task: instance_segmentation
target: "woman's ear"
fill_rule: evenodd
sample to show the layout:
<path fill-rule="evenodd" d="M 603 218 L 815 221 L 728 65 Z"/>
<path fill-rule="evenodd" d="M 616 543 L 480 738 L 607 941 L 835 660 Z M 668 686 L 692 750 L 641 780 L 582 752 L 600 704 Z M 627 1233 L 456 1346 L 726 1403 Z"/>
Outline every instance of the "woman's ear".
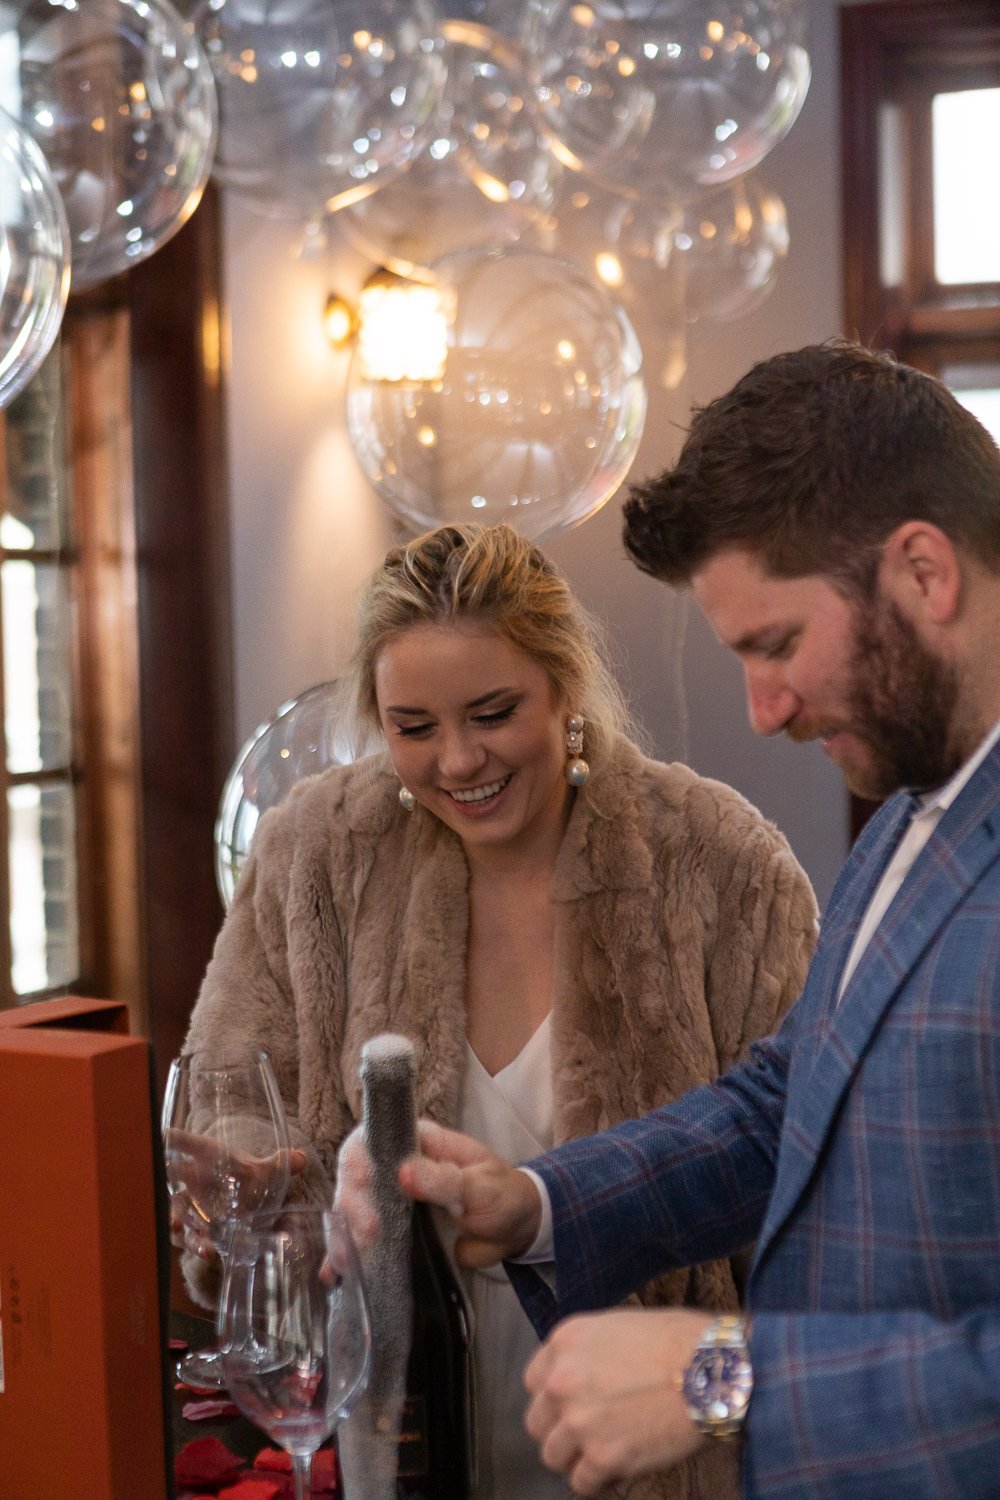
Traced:
<path fill-rule="evenodd" d="M 962 590 L 962 566 L 954 543 L 941 528 L 928 521 L 907 521 L 892 531 L 883 545 L 879 576 L 880 587 L 912 621 L 924 620 L 928 625 L 940 626 L 949 624 L 958 613 Z"/>

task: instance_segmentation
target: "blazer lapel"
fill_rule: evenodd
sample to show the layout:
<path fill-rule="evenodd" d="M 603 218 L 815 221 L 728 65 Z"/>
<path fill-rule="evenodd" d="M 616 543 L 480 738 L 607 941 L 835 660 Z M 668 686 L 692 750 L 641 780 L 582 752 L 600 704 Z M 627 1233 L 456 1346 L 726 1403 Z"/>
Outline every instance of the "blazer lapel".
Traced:
<path fill-rule="evenodd" d="M 914 797 L 902 795 L 888 802 L 866 826 L 851 852 L 831 895 L 830 901 L 822 919 L 820 944 L 813 961 L 800 1005 L 804 1009 L 799 1024 L 802 1050 L 796 1062 L 800 1067 L 804 1061 L 811 1068 L 826 1036 L 827 1021 L 836 1008 L 841 977 L 864 914 L 917 805 Z"/>
<path fill-rule="evenodd" d="M 904 805 L 879 831 L 859 877 L 848 922 L 845 899 L 839 916 L 840 928 L 823 971 L 821 992 L 811 997 L 814 1013 L 803 1017 L 806 1055 L 797 1058 L 792 1073 L 775 1188 L 758 1246 L 758 1263 L 767 1245 L 793 1210 L 817 1165 L 826 1138 L 846 1090 L 873 1035 L 909 974 L 981 875 L 1000 855 L 1000 755 L 992 754 L 944 816 L 914 864 L 872 938 L 838 1004 L 839 977 L 867 905 L 905 826 L 909 809 Z"/>

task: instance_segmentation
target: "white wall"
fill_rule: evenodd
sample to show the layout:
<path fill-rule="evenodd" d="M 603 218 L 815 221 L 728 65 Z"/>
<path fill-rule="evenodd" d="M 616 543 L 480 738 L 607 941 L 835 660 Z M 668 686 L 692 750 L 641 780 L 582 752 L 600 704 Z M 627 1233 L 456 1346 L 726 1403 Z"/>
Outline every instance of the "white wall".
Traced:
<path fill-rule="evenodd" d="M 259 217 L 233 199 L 226 204 L 226 277 L 230 324 L 229 416 L 237 728 L 242 737 L 286 698 L 335 673 L 350 643 L 354 601 L 360 585 L 393 537 L 393 523 L 354 461 L 343 419 L 347 356 L 329 350 L 319 318 L 331 284 L 354 290 L 370 268 L 347 250 L 295 259 L 296 230 Z M 576 531 L 555 540 L 548 548 L 584 601 L 606 621 L 636 710 L 659 756 L 680 759 L 739 788 L 785 831 L 824 902 L 848 845 L 846 798 L 839 775 L 817 747 L 757 740 L 747 726 L 739 666 L 716 643 L 693 606 L 642 575 L 625 559 L 620 541 L 620 502 L 616 499 Z M 726 390 L 757 359 L 841 332 L 836 0 L 810 0 L 812 83 L 800 118 L 760 171 L 783 198 L 789 214 L 791 251 L 773 295 L 758 313 L 691 340 L 687 380 L 679 391 L 667 394 L 656 382 L 655 360 L 647 372 L 651 407 L 632 477 L 648 475 L 672 462 L 691 408 Z M 643 309 L 643 325 L 656 319 L 656 308 Z"/>

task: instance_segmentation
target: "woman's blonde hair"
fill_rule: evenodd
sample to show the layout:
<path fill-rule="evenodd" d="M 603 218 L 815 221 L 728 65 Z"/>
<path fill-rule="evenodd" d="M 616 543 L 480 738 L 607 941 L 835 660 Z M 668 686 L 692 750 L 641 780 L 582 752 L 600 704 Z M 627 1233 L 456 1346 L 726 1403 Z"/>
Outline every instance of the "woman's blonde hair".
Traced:
<path fill-rule="evenodd" d="M 616 735 L 629 730 L 629 716 L 621 692 L 604 662 L 602 631 L 575 598 L 564 578 L 539 548 L 508 525 L 444 525 L 391 550 L 365 587 L 359 606 L 357 644 L 343 683 L 358 721 L 369 729 L 379 730 L 374 670 L 380 652 L 390 641 L 417 625 L 468 622 L 489 627 L 543 667 L 566 711 L 585 718 L 585 756 L 592 765 L 600 764 Z"/>

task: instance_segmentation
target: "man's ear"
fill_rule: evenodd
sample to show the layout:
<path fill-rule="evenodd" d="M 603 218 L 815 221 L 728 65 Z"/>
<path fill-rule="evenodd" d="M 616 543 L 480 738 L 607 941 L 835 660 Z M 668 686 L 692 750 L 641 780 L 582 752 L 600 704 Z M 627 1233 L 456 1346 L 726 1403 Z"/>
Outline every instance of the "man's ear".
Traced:
<path fill-rule="evenodd" d="M 929 521 L 907 521 L 891 532 L 883 545 L 879 576 L 879 584 L 911 620 L 923 619 L 929 625 L 947 625 L 958 612 L 962 588 L 962 567 L 954 544 L 942 529 Z"/>

